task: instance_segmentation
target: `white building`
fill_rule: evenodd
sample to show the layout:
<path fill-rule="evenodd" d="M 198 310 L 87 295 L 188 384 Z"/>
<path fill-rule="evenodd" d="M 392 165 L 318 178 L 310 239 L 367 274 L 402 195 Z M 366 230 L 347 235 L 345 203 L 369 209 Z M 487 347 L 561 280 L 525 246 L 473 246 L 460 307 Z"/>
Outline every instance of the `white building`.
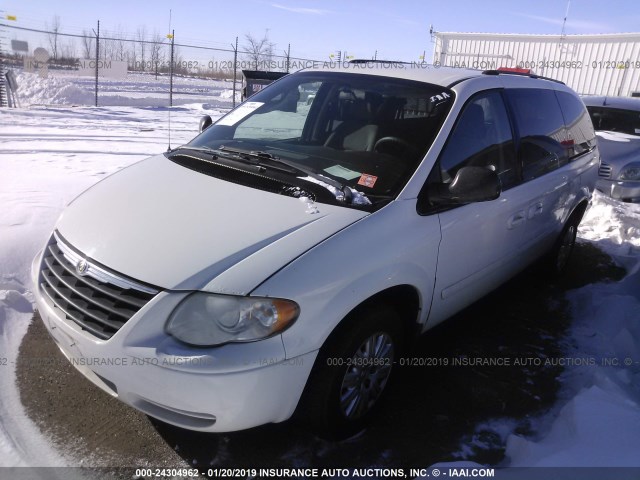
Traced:
<path fill-rule="evenodd" d="M 487 70 L 505 67 L 530 69 L 532 73 L 560 80 L 581 94 L 623 96 L 640 95 L 640 33 L 603 34 L 591 35 L 542 35 L 434 32 L 435 44 L 433 60 L 437 65 Z"/>

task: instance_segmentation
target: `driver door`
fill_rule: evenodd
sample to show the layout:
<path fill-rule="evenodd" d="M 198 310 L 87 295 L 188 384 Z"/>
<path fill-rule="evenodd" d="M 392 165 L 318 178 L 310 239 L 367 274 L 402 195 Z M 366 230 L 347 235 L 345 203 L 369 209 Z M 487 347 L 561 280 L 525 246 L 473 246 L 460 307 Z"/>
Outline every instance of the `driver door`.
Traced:
<path fill-rule="evenodd" d="M 526 260 L 523 256 L 523 246 L 528 243 L 527 219 L 530 197 L 526 190 L 519 187 L 520 173 L 517 165 L 513 131 L 501 90 L 490 90 L 478 94 L 471 98 L 463 109 L 435 167 L 443 183 L 450 183 L 462 166 L 478 166 L 494 170 L 501 180 L 502 192 L 496 200 L 455 206 L 437 214 L 440 222 L 442 239 L 439 248 L 437 269 L 433 300 L 428 321 L 429 328 L 467 306 L 493 289 L 517 272 Z"/>

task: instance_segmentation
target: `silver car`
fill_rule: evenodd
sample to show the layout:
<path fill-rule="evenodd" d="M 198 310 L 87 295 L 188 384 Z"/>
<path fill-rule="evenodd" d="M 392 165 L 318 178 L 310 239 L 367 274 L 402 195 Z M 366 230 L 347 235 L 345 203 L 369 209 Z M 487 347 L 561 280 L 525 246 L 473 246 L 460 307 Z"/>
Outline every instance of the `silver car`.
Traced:
<path fill-rule="evenodd" d="M 601 165 L 598 172 L 599 178 L 596 184 L 596 189 L 617 200 L 628 202 L 640 202 L 640 98 L 588 96 L 582 98 L 587 107 L 597 134 L 601 157 Z"/>

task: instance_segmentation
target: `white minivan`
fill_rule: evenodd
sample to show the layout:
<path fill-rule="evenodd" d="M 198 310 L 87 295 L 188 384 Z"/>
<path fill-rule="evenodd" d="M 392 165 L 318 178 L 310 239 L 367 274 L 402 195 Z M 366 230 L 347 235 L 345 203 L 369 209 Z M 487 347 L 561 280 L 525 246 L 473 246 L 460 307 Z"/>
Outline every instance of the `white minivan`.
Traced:
<path fill-rule="evenodd" d="M 580 98 L 564 84 L 534 75 L 363 62 L 330 69 L 305 70 L 283 77 L 209 126 L 188 144 L 139 162 L 105 179 L 76 198 L 63 212 L 47 245 L 34 261 L 33 272 L 38 308 L 43 321 L 59 348 L 87 378 L 111 395 L 157 419 L 195 431 L 227 432 L 285 420 L 296 413 L 320 434 L 337 439 L 358 431 L 375 412 L 389 379 L 412 338 L 455 314 L 540 258 L 548 260 L 554 271 L 565 267 L 595 182 L 599 159 L 592 123 Z"/>

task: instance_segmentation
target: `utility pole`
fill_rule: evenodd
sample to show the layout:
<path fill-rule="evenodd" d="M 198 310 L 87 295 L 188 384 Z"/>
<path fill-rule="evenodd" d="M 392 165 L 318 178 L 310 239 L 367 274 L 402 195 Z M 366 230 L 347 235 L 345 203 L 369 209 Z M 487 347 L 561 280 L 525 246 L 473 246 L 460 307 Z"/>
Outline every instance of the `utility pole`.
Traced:
<path fill-rule="evenodd" d="M 235 44 L 236 45 L 231 47 L 234 48 L 234 52 L 233 73 L 233 96 L 232 105 L 235 109 L 236 101 L 236 79 L 237 63 L 238 41 L 238 37 L 236 37 Z"/>
<path fill-rule="evenodd" d="M 98 93 L 99 71 L 99 54 L 100 32 L 100 22 L 98 19 L 97 24 L 97 33 L 95 30 L 94 32 L 96 36 L 96 48 L 95 69 L 95 107 L 99 106 L 98 105 Z"/>
<path fill-rule="evenodd" d="M 4 62 L 5 56 L 3 50 L 3 44 L 4 36 L 0 36 L 0 107 L 6 107 L 10 106 L 10 88 L 7 83 L 6 78 L 6 68 Z M 0 13 L 4 13 L 1 9 Z"/>
<path fill-rule="evenodd" d="M 288 49 L 286 53 L 286 72 L 289 73 L 290 65 L 290 42 L 288 45 Z"/>
<path fill-rule="evenodd" d="M 173 82 L 174 60 L 174 38 L 175 30 L 172 30 L 171 37 L 170 61 L 170 87 L 169 106 L 172 107 L 173 87 Z"/>

